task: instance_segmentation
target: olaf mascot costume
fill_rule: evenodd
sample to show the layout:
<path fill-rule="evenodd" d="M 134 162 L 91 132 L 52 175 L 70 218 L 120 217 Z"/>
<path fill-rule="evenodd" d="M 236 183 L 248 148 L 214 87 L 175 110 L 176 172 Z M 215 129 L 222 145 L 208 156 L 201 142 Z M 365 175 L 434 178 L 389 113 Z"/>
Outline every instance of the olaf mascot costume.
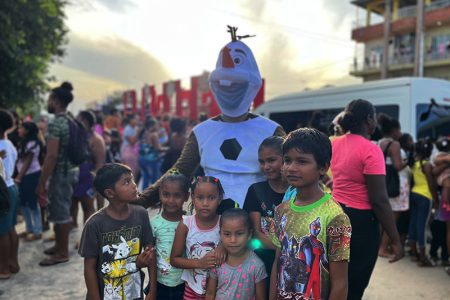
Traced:
<path fill-rule="evenodd" d="M 203 168 L 205 175 L 217 177 L 221 182 L 225 192 L 224 199 L 230 199 L 242 207 L 248 189 L 251 184 L 265 180 L 259 168 L 258 155 L 258 148 L 264 139 L 273 135 L 284 136 L 285 132 L 280 125 L 266 118 L 249 113 L 250 107 L 261 86 L 262 82 L 258 67 L 252 52 L 248 46 L 236 38 L 236 28 L 230 28 L 232 41 L 221 49 L 216 65 L 216 69 L 212 72 L 209 78 L 209 83 L 222 114 L 197 125 L 188 139 L 180 157 L 169 172 L 182 173 L 190 179 L 199 165 Z M 138 203 L 146 207 L 153 206 L 159 202 L 158 195 L 159 181 L 146 189 L 140 197 Z"/>

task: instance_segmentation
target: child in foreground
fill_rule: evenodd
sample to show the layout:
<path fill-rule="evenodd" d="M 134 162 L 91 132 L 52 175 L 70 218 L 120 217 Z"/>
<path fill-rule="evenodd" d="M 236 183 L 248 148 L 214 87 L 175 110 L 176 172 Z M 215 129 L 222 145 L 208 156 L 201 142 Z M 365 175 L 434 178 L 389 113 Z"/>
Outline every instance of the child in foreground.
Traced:
<path fill-rule="evenodd" d="M 194 299 L 204 299 L 206 291 L 206 283 L 208 271 L 221 263 L 219 258 L 216 259 L 216 248 L 220 241 L 219 230 L 219 222 L 220 218 L 217 211 L 224 194 L 220 181 L 216 178 L 208 176 L 199 176 L 194 179 L 191 196 L 195 210 L 195 214 L 190 216 L 184 216 L 182 221 L 177 227 L 170 257 L 170 262 L 173 267 L 184 269 L 181 279 L 186 283 L 183 299 L 187 300 Z"/>
<path fill-rule="evenodd" d="M 222 245 L 227 251 L 228 255 L 226 261 L 219 267 L 211 269 L 210 276 L 208 280 L 206 296 L 206 300 L 223 299 L 254 299 L 263 300 L 267 299 L 266 294 L 266 281 L 267 275 L 264 264 L 258 256 L 248 248 L 248 243 L 252 236 L 251 222 L 248 213 L 241 209 L 233 208 L 225 211 L 222 215 L 220 221 L 220 236 Z"/>
<path fill-rule="evenodd" d="M 138 192 L 133 177 L 131 169 L 124 165 L 115 163 L 105 165 L 99 169 L 93 183 L 96 190 L 109 201 L 109 205 L 91 216 L 86 223 L 81 238 L 79 253 L 84 259 L 84 275 L 88 293 L 87 298 L 91 300 L 102 299 L 144 299 L 143 288 L 144 274 L 140 269 L 151 265 L 154 260 L 153 237 L 147 212 L 144 208 L 129 204 L 137 199 Z M 156 289 L 156 268 L 149 268 L 150 282 L 150 290 Z M 146 299 L 154 299 L 150 294 Z"/>
<path fill-rule="evenodd" d="M 162 179 L 159 191 L 162 208 L 162 212 L 151 219 L 151 225 L 155 240 L 156 253 L 157 275 L 157 289 L 150 292 L 156 295 L 157 300 L 179 300 L 183 298 L 184 290 L 184 283 L 181 277 L 183 270 L 171 266 L 170 261 L 170 255 L 175 236 L 175 232 L 183 216 L 183 204 L 189 199 L 189 188 L 190 184 L 187 178 L 181 174 L 171 174 L 166 176 Z"/>
<path fill-rule="evenodd" d="M 327 136 L 315 129 L 301 128 L 290 133 L 283 144 L 284 173 L 289 184 L 300 191 L 288 201 L 281 204 L 276 208 L 274 220 L 271 226 L 271 235 L 273 243 L 277 246 L 271 277 L 270 299 L 347 299 L 348 266 L 350 247 L 351 226 L 349 219 L 338 203 L 333 200 L 331 195 L 323 192 L 319 184 L 321 177 L 325 175 L 330 164 L 331 156 L 331 144 Z"/>

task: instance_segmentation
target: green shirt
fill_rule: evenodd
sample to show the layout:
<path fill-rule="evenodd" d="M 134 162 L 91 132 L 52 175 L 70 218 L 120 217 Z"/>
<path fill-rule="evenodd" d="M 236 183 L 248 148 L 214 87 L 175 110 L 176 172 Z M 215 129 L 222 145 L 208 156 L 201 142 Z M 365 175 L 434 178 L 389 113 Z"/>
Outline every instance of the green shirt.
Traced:
<path fill-rule="evenodd" d="M 67 118 L 67 114 L 62 113 L 56 115 L 54 119 L 49 122 L 47 136 L 47 140 L 52 139 L 59 139 L 59 147 L 57 161 L 55 166 L 54 173 L 62 173 L 73 169 L 77 167 L 71 163 L 67 153 L 70 133 L 69 128 L 69 122 Z"/>
<path fill-rule="evenodd" d="M 332 199 L 331 195 L 326 193 L 320 200 L 305 206 L 298 206 L 294 204 L 297 196 L 293 195 L 288 201 L 281 204 L 275 209 L 275 216 L 270 229 L 270 236 L 273 242 L 281 251 L 278 269 L 278 299 L 285 299 L 310 298 L 317 299 L 328 299 L 330 290 L 329 262 L 349 260 L 350 250 L 351 225 L 348 217 L 343 211 L 339 204 Z"/>
<path fill-rule="evenodd" d="M 174 287 L 183 283 L 181 277 L 183 270 L 181 269 L 175 268 L 170 265 L 170 255 L 174 239 L 176 229 L 179 222 L 174 222 L 166 220 L 159 214 L 151 219 L 151 225 L 154 236 L 156 240 L 157 268 L 157 281 L 162 284 L 169 287 Z"/>

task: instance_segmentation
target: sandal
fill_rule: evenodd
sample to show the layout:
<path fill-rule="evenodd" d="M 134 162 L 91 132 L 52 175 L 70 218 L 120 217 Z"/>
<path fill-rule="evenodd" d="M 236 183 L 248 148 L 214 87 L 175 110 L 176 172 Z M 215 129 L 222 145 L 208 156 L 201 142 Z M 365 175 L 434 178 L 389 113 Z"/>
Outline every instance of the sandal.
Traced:
<path fill-rule="evenodd" d="M 6 280 L 10 278 L 11 277 L 11 273 L 0 273 L 0 280 Z"/>
<path fill-rule="evenodd" d="M 19 238 L 25 238 L 30 234 L 32 233 L 25 231 L 19 234 L 18 235 Z"/>
<path fill-rule="evenodd" d="M 420 267 L 433 267 L 435 266 L 432 261 L 431 261 L 427 258 L 423 259 L 425 260 L 421 260 L 417 262 L 417 265 Z"/>
<path fill-rule="evenodd" d="M 388 258 L 392 257 L 392 254 L 388 253 L 390 252 L 379 251 L 378 254 L 378 256 L 384 258 Z"/>
<path fill-rule="evenodd" d="M 49 255 L 54 255 L 56 252 L 56 247 L 52 247 L 45 249 L 43 252 L 44 254 Z"/>
<path fill-rule="evenodd" d="M 39 265 L 43 267 L 51 266 L 59 264 L 68 262 L 69 260 L 69 258 L 67 258 L 57 259 L 52 257 L 43 260 L 39 262 Z"/>
<path fill-rule="evenodd" d="M 25 239 L 25 241 L 34 241 L 38 240 L 42 238 L 42 235 L 40 234 L 29 234 Z"/>

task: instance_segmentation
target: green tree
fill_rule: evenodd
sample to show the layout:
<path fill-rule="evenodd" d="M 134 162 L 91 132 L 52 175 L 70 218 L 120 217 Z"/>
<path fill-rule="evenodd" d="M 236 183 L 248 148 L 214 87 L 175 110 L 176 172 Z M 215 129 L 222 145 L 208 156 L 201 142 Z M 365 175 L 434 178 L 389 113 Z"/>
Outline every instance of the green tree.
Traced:
<path fill-rule="evenodd" d="M 27 110 L 31 106 L 38 105 L 42 96 L 48 89 L 47 82 L 53 79 L 48 76 L 48 68 L 50 63 L 62 57 L 65 53 L 66 36 L 67 30 L 64 23 L 65 14 L 63 10 L 68 1 L 61 0 L 1 0 L 0 5 L 0 107 L 12 108 L 19 107 Z"/>

